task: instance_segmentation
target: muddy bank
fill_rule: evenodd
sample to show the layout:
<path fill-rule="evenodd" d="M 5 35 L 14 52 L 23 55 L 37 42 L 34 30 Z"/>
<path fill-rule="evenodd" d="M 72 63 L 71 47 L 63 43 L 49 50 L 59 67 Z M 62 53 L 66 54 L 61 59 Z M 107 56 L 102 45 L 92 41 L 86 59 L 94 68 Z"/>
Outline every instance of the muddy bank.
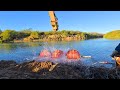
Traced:
<path fill-rule="evenodd" d="M 111 69 L 103 67 L 89 67 L 81 65 L 77 66 L 65 64 L 56 64 L 52 62 L 49 61 L 39 62 L 34 61 L 26 62 L 19 64 L 14 61 L 6 61 L 2 60 L 1 62 L 0 60 L 0 79 L 120 79 L 120 70 L 118 69 L 114 69 L 116 68 Z"/>

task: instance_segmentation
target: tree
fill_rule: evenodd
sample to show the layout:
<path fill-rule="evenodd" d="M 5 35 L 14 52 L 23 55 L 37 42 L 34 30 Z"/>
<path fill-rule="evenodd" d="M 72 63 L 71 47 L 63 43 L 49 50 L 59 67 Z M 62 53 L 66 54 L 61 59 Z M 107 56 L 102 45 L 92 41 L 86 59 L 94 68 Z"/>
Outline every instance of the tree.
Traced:
<path fill-rule="evenodd" d="M 13 30 L 5 30 L 5 31 L 1 33 L 2 41 L 8 41 L 6 42 L 14 40 L 16 38 L 17 34 L 17 32 Z"/>
<path fill-rule="evenodd" d="M 70 33 L 68 34 L 72 35 L 76 35 L 76 32 L 74 31 L 70 31 Z"/>
<path fill-rule="evenodd" d="M 62 36 L 66 37 L 70 36 L 69 35 L 67 31 L 65 32 L 64 33 L 63 31 Z"/>
<path fill-rule="evenodd" d="M 39 37 L 39 33 L 37 31 L 33 31 L 35 32 L 32 32 L 30 36 L 32 36 L 34 38 L 38 39 Z"/>
<path fill-rule="evenodd" d="M 83 33 L 81 33 L 81 39 L 85 39 L 85 34 Z"/>
<path fill-rule="evenodd" d="M 32 29 L 31 28 L 27 29 L 26 29 L 19 32 L 24 33 L 24 37 L 26 37 L 30 36 L 31 32 L 32 34 Z"/>
<path fill-rule="evenodd" d="M 39 32 L 39 35 L 44 35 L 44 32 Z"/>

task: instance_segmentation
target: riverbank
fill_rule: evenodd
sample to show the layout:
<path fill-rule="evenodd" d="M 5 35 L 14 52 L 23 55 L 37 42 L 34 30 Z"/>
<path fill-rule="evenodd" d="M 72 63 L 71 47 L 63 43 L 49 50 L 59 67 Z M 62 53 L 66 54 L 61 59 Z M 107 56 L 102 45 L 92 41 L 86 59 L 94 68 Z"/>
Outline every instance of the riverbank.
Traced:
<path fill-rule="evenodd" d="M 120 74 L 119 76 L 120 71 L 119 69 L 111 68 L 113 69 L 102 67 L 88 67 L 83 65 L 75 66 L 77 65 L 63 64 L 60 63 L 55 65 L 55 63 L 49 61 L 39 62 L 33 60 L 33 61 L 26 62 L 22 63 L 19 64 L 14 61 L 6 61 L 2 60 L 1 62 L 0 60 L 0 79 L 120 79 Z"/>
<path fill-rule="evenodd" d="M 18 43 L 31 42 L 50 42 L 63 41 L 84 41 L 82 40 L 77 39 L 79 40 L 75 39 L 77 40 L 74 39 L 70 39 L 66 40 L 68 39 L 64 40 L 54 40 L 44 39 L 41 39 L 37 40 L 33 40 L 29 41 L 28 39 L 28 41 L 20 40 L 15 40 L 11 43 Z M 96 39 L 98 39 L 97 37 Z M 87 38 L 87 40 L 88 40 L 88 39 Z"/>
<path fill-rule="evenodd" d="M 95 38 L 102 38 L 103 36 L 103 34 L 93 32 L 89 33 L 85 32 L 75 31 L 69 30 L 71 31 L 65 30 L 55 32 L 51 31 L 45 32 L 36 31 L 28 30 L 18 31 L 20 32 L 13 30 L 5 30 L 1 32 L 0 35 L 0 43 L 15 42 L 25 42 L 40 41 L 64 41 L 79 40 L 83 40 Z"/>

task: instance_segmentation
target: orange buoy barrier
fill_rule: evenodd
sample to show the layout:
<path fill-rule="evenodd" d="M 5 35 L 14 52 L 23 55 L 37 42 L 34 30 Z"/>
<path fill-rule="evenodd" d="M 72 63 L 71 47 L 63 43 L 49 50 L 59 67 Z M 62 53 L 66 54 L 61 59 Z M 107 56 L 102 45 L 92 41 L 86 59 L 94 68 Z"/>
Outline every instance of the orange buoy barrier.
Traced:
<path fill-rule="evenodd" d="M 81 55 L 80 54 L 77 50 L 71 49 L 73 50 L 69 50 L 66 54 L 67 59 L 80 59 Z"/>
<path fill-rule="evenodd" d="M 59 58 L 63 55 L 63 51 L 61 50 L 55 50 L 52 54 L 52 58 Z"/>
<path fill-rule="evenodd" d="M 51 55 L 51 54 L 48 50 L 45 50 L 41 51 L 39 56 L 42 57 L 50 57 Z"/>

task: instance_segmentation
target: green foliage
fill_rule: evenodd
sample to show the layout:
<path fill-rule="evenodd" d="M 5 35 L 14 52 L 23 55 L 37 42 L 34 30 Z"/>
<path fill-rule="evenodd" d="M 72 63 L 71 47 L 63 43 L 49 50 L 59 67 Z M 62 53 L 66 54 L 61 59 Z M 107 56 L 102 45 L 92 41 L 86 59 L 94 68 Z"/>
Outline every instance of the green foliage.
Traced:
<path fill-rule="evenodd" d="M 49 32 L 45 32 L 45 35 L 53 35 L 54 31 L 47 31 Z"/>
<path fill-rule="evenodd" d="M 0 42 L 7 42 L 15 40 L 13 39 L 18 40 L 22 40 L 26 38 L 31 39 L 39 39 L 43 40 L 41 39 L 54 40 L 73 40 L 71 39 L 79 40 L 83 40 L 93 38 L 98 38 L 104 36 L 98 33 L 89 33 L 77 31 L 68 30 L 70 31 L 66 30 L 58 31 L 54 32 L 56 31 L 51 31 L 43 32 L 33 31 L 30 29 L 25 29 L 27 30 L 17 31 L 11 30 L 7 30 L 3 31 L 0 35 L 0 40 L 1 40 Z"/>
<path fill-rule="evenodd" d="M 39 37 L 39 33 L 37 31 L 33 31 L 35 32 L 32 32 L 30 36 L 31 36 L 36 39 L 40 38 Z"/>
<path fill-rule="evenodd" d="M 103 36 L 103 34 L 95 33 L 89 33 L 77 31 L 74 31 L 70 30 L 72 31 L 63 30 L 61 31 L 53 32 L 55 31 L 45 32 L 44 34 L 46 38 L 50 38 L 51 40 L 51 37 L 53 37 L 57 39 L 58 37 L 60 41 L 61 40 L 63 39 L 61 38 L 65 39 L 63 38 L 72 37 L 70 38 L 74 37 L 80 40 L 88 39 L 93 38 L 102 38 Z M 52 35 L 53 35 L 55 36 L 51 36 Z"/>
<path fill-rule="evenodd" d="M 30 35 L 25 34 L 27 33 L 21 32 L 17 32 L 17 33 L 16 37 L 17 35 L 16 39 L 21 39 L 26 37 Z"/>
<path fill-rule="evenodd" d="M 17 35 L 17 32 L 13 30 L 5 30 L 5 31 L 1 33 L 2 41 L 11 41 L 15 39 Z"/>
<path fill-rule="evenodd" d="M 42 32 L 39 32 L 39 35 L 44 35 L 46 33 Z"/>
<path fill-rule="evenodd" d="M 115 30 L 110 32 L 109 32 L 104 35 L 104 38 L 109 39 L 120 39 L 120 30 Z"/>
<path fill-rule="evenodd" d="M 45 32 L 38 32 L 39 36 L 39 39 L 43 39 L 45 35 Z"/>
<path fill-rule="evenodd" d="M 61 35 L 64 37 L 67 37 L 71 34 L 69 33 L 71 32 L 65 30 L 61 31 Z"/>
<path fill-rule="evenodd" d="M 0 43 L 2 43 L 2 40 L 0 38 Z"/>
<path fill-rule="evenodd" d="M 72 35 L 77 35 L 78 32 L 73 31 L 69 31 L 69 34 Z"/>
<path fill-rule="evenodd" d="M 26 37 L 30 36 L 31 32 L 32 34 L 32 29 L 31 28 L 24 30 L 23 30 L 19 32 L 24 33 L 24 37 Z"/>
<path fill-rule="evenodd" d="M 84 39 L 85 39 L 85 34 L 83 33 L 81 33 L 81 38 Z"/>
<path fill-rule="evenodd" d="M 84 32 L 86 33 L 84 33 L 87 39 L 96 38 L 103 38 L 103 34 L 97 33 L 96 32 L 88 33 Z"/>

